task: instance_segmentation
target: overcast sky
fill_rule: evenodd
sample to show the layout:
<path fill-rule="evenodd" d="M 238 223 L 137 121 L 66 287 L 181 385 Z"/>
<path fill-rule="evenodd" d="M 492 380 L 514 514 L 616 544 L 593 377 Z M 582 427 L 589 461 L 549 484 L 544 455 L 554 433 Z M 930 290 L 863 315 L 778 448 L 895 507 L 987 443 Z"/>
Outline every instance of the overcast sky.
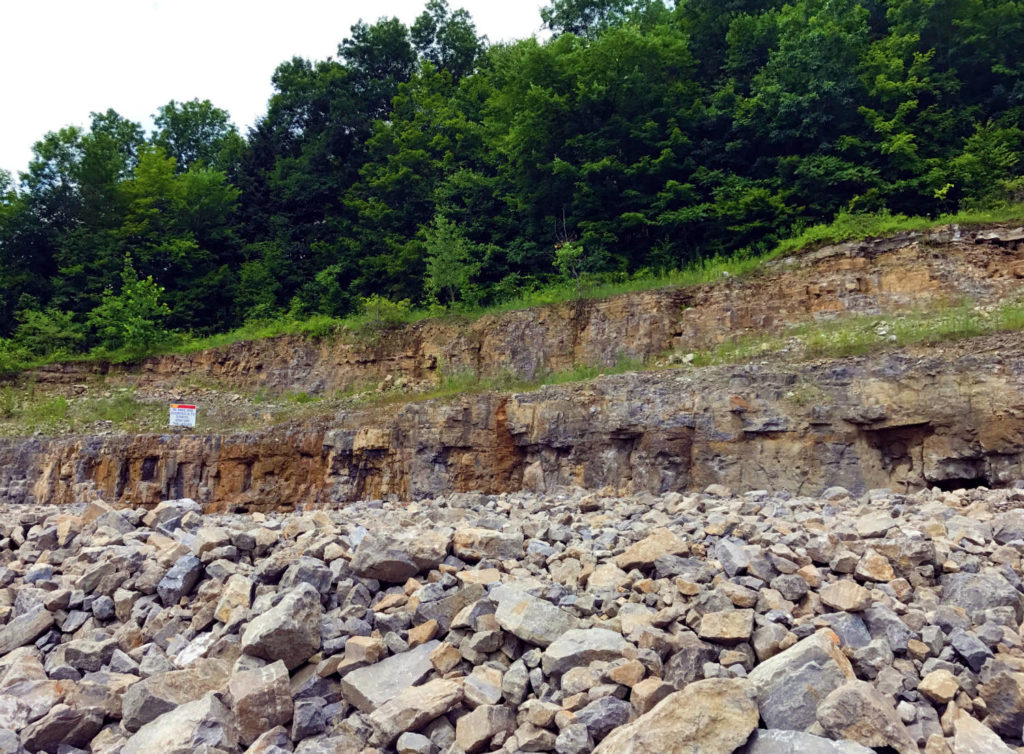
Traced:
<path fill-rule="evenodd" d="M 332 56 L 352 25 L 361 18 L 371 22 L 383 16 L 397 16 L 409 25 L 422 12 L 427 0 L 380 0 L 362 3 L 345 0 L 0 0 L 0 61 L 4 73 L 0 81 L 0 167 L 14 174 L 27 168 L 32 144 L 46 133 L 68 125 L 88 126 L 90 112 L 112 108 L 150 130 L 152 113 L 170 100 L 207 99 L 229 112 L 242 134 L 265 109 L 271 92 L 270 77 L 277 64 L 296 55 L 317 60 Z M 526 38 L 540 29 L 539 8 L 547 3 L 528 0 L 448 0 L 452 9 L 464 7 L 471 13 L 479 32 L 493 41 Z"/>

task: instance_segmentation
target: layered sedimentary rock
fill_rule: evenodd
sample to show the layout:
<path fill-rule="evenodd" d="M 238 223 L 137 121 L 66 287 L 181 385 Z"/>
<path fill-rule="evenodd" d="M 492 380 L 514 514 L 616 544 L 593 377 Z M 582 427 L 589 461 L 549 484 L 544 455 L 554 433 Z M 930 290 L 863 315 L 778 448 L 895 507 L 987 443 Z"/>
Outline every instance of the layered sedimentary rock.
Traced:
<path fill-rule="evenodd" d="M 769 263 L 757 273 L 684 289 L 665 289 L 485 316 L 474 321 L 430 320 L 392 330 L 319 339 L 290 336 L 234 344 L 191 354 L 152 357 L 137 365 L 56 364 L 35 371 L 34 378 L 40 385 L 78 382 L 98 371 L 106 372 L 108 380 L 124 379 L 141 387 L 177 385 L 184 379 L 205 379 L 247 390 L 258 389 L 323 393 L 352 390 L 387 378 L 436 383 L 440 376 L 469 372 L 486 378 L 506 374 L 529 379 L 582 364 L 609 366 L 623 359 L 648 360 L 674 350 L 692 351 L 708 348 L 729 337 L 751 333 L 777 333 L 800 322 L 843 314 L 873 314 L 968 300 L 980 304 L 996 302 L 1017 289 L 1024 274 L 1024 244 L 1020 230 L 961 231 L 954 227 L 935 231 L 904 233 L 892 238 L 844 243 Z"/>
<path fill-rule="evenodd" d="M 881 486 L 904 490 L 930 486 L 1006 486 L 1024 475 L 1024 336 L 985 337 L 952 349 L 908 351 L 790 366 L 758 364 L 631 373 L 517 394 L 487 393 L 342 414 L 317 426 L 281 428 L 231 436 L 152 435 L 10 440 L 0 446 L 0 493 L 13 501 L 74 502 L 97 494 L 112 503 L 151 505 L 162 499 L 188 496 L 211 508 L 268 509 L 386 497 L 408 499 L 457 491 L 507 492 L 522 489 L 541 491 L 568 486 L 629 492 L 701 489 L 714 482 L 744 488 L 766 487 L 814 495 L 837 484 L 858 492 Z"/>

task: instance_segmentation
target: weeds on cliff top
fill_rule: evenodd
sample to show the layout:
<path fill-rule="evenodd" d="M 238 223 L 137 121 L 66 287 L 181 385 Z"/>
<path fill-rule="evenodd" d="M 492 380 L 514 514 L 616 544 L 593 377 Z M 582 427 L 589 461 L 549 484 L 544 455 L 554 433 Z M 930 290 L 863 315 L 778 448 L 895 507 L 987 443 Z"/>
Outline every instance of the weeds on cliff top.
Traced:
<path fill-rule="evenodd" d="M 1012 204 L 994 208 L 963 211 L 934 218 L 893 214 L 886 211 L 875 213 L 859 213 L 841 212 L 832 223 L 813 225 L 793 237 L 781 241 L 768 256 L 774 257 L 825 245 L 869 238 L 890 236 L 900 232 L 919 231 L 954 224 L 969 228 L 979 226 L 1024 220 L 1024 205 Z"/>
<path fill-rule="evenodd" d="M 1024 301 L 1013 301 L 991 309 L 982 309 L 963 304 L 938 309 L 918 310 L 895 316 L 861 316 L 803 323 L 775 336 L 747 335 L 731 339 L 708 351 L 695 354 L 692 366 L 704 366 L 745 362 L 768 356 L 796 359 L 813 358 L 837 358 L 863 355 L 886 348 L 916 345 L 931 345 L 1000 332 L 1024 330 Z"/>
<path fill-rule="evenodd" d="M 965 211 L 936 218 L 895 215 L 888 213 L 842 213 L 831 223 L 812 226 L 765 252 L 742 250 L 733 255 L 703 258 L 678 269 L 659 271 L 644 270 L 632 275 L 613 273 L 603 277 L 591 277 L 579 288 L 563 281 L 523 291 L 520 295 L 498 303 L 476 307 L 464 306 L 448 309 L 441 307 L 413 308 L 406 302 L 389 302 L 381 298 L 359 314 L 337 319 L 320 314 L 303 320 L 285 316 L 276 320 L 248 324 L 231 332 L 202 339 L 187 339 L 171 348 L 173 352 L 188 353 L 246 340 L 296 334 L 317 337 L 348 332 L 357 335 L 434 318 L 470 321 L 484 316 L 525 309 L 567 304 L 579 299 L 600 300 L 619 295 L 663 288 L 703 285 L 727 278 L 744 276 L 761 269 L 766 262 L 808 248 L 954 224 L 971 227 L 1000 223 L 1024 221 L 1024 203 L 994 209 Z"/>

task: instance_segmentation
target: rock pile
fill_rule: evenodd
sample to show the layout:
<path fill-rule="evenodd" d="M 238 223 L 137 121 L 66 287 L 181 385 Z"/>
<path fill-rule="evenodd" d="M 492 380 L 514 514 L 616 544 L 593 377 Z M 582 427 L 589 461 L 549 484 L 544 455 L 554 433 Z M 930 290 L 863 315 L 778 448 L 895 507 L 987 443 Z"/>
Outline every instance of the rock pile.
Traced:
<path fill-rule="evenodd" d="M 618 498 L 571 492 L 551 496 L 459 494 L 409 505 L 371 501 L 338 510 L 276 515 L 205 515 L 191 499 L 166 501 L 152 510 L 115 510 L 99 502 L 67 508 L 0 510 L 0 753 L 271 754 L 546 752 L 616 754 L 728 753 L 861 754 L 874 750 L 936 754 L 1000 754 L 1020 750 L 1024 719 L 1024 585 L 1020 579 L 1024 537 L 1024 490 L 927 491 L 907 496 L 880 489 L 856 500 L 839 487 L 813 499 L 758 491 L 738 495 L 715 485 L 700 494 Z"/>

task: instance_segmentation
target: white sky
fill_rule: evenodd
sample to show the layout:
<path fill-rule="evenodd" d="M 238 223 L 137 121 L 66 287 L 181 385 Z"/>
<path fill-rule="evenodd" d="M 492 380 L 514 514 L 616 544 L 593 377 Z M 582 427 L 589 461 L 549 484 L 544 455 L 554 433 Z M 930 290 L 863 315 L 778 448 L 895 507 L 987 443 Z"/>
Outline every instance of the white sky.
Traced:
<path fill-rule="evenodd" d="M 229 113 L 243 135 L 256 117 L 264 113 L 271 91 L 270 76 L 279 63 L 295 55 L 318 60 L 333 55 L 354 22 L 396 16 L 409 25 L 422 12 L 427 0 L 381 0 L 361 3 L 350 0 L 97 0 L 0 0 L 0 136 L 0 167 L 15 175 L 27 167 L 32 145 L 46 133 L 68 125 L 88 126 L 90 112 L 111 108 L 151 130 L 154 111 L 170 100 L 207 99 Z M 471 13 L 479 34 L 486 34 L 492 42 L 524 38 L 540 30 L 539 8 L 548 3 L 535 0 L 448 0 L 453 10 L 463 6 Z"/>

